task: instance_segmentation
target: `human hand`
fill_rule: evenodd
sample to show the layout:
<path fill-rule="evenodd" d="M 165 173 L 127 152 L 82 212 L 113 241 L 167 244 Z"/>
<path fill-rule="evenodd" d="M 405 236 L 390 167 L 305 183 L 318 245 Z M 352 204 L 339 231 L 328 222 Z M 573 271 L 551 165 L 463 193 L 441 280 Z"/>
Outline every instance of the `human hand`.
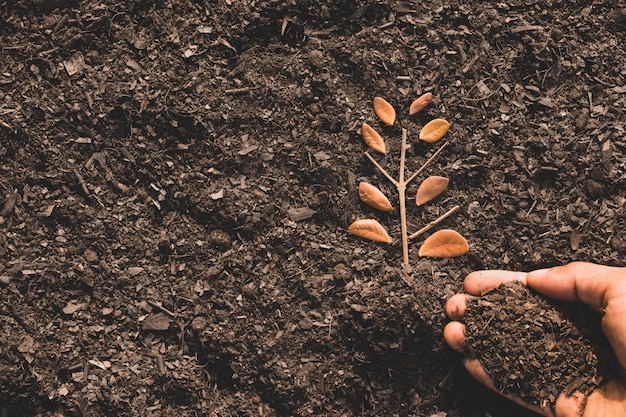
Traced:
<path fill-rule="evenodd" d="M 533 407 L 515 397 L 507 396 L 512 400 L 542 415 L 549 417 L 611 417 L 626 416 L 626 268 L 612 267 L 580 262 L 576 262 L 563 266 L 534 271 L 529 273 L 491 270 L 473 272 L 467 276 L 463 285 L 468 295 L 479 296 L 485 291 L 507 281 L 518 280 L 546 296 L 565 301 L 577 301 L 582 302 L 603 313 L 602 322 L 602 330 L 613 349 L 620 368 L 620 377 L 613 379 L 595 390 L 586 398 L 583 394 L 578 392 L 568 395 L 562 393 L 558 398 L 554 409 Z M 461 321 L 465 315 L 467 294 L 456 294 L 448 300 L 445 307 L 447 315 L 453 320 L 444 327 L 444 338 L 451 347 L 461 353 L 465 353 L 465 326 Z M 481 383 L 497 392 L 494 383 L 477 359 L 466 358 L 464 364 L 469 373 Z"/>

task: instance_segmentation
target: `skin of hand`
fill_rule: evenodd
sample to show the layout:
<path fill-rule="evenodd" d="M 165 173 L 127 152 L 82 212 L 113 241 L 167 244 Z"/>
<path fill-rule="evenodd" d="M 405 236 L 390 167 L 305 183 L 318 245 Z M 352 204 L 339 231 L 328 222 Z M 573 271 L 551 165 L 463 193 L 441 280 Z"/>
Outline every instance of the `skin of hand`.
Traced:
<path fill-rule="evenodd" d="M 610 381 L 593 391 L 587 398 L 582 394 L 577 392 L 569 396 L 562 393 L 558 398 L 554 409 L 532 407 L 515 397 L 506 397 L 542 415 L 549 417 L 611 417 L 626 416 L 626 267 L 612 267 L 583 262 L 573 262 L 568 265 L 533 271 L 528 273 L 522 272 L 492 270 L 478 271 L 469 274 L 463 283 L 466 293 L 453 295 L 447 302 L 445 308 L 448 317 L 452 320 L 444 329 L 444 337 L 449 346 L 464 354 L 464 336 L 465 326 L 462 322 L 466 307 L 467 296 L 479 296 L 487 290 L 507 281 L 518 280 L 550 298 L 573 302 L 584 302 L 602 314 L 602 330 L 613 348 L 620 367 L 620 377 Z M 478 381 L 497 392 L 493 382 L 477 359 L 465 358 L 464 364 L 469 373 Z"/>

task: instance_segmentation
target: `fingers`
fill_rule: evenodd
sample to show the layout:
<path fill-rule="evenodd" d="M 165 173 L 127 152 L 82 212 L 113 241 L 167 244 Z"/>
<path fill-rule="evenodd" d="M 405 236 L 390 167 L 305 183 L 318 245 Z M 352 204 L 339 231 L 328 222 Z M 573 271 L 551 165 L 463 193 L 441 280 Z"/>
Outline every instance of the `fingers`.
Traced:
<path fill-rule="evenodd" d="M 626 268 L 611 267 L 581 262 L 575 262 L 567 265 L 533 272 L 527 274 L 527 284 L 547 296 L 569 301 L 581 301 L 595 308 L 603 309 L 605 313 L 602 320 L 602 329 L 610 343 L 623 370 L 626 370 L 626 319 Z"/>
<path fill-rule="evenodd" d="M 453 320 L 458 320 L 462 318 L 465 314 L 466 308 L 466 302 L 467 296 L 464 294 L 455 294 L 454 296 L 450 297 L 446 303 L 445 307 L 445 311 L 448 317 Z"/>
<path fill-rule="evenodd" d="M 487 270 L 472 272 L 466 278 L 464 284 L 465 289 L 469 294 L 478 295 L 503 283 L 514 280 L 518 280 L 547 296 L 566 301 L 581 301 L 595 308 L 606 308 L 610 300 L 621 299 L 626 300 L 626 268 L 620 267 L 612 267 L 583 262 L 574 262 L 567 265 L 533 271 L 528 273 L 512 271 Z"/>
<path fill-rule="evenodd" d="M 626 383 L 619 379 L 614 379 L 592 392 L 585 401 L 582 395 L 578 394 L 579 404 L 579 414 L 571 414 L 571 417 L 587 417 L 610 416 L 622 416 L 626 415 Z M 557 400 L 557 417 L 570 417 L 570 414 L 559 414 L 559 404 Z M 580 406 L 584 406 L 584 412 L 580 413 Z M 575 392 L 574 396 L 578 395 Z"/>
<path fill-rule="evenodd" d="M 471 376 L 482 384 L 494 391 L 498 392 L 494 384 L 493 380 L 489 376 L 483 367 L 477 359 L 471 359 L 469 358 L 464 361 L 464 365 L 466 369 Z"/>
<path fill-rule="evenodd" d="M 526 273 L 521 272 L 498 270 L 483 270 L 470 273 L 466 278 L 464 282 L 465 290 L 470 294 L 478 296 L 490 289 L 494 288 L 503 283 L 515 280 L 521 281 L 522 283 L 526 284 Z"/>
<path fill-rule="evenodd" d="M 460 322 L 456 321 L 452 321 L 447 324 L 444 328 L 443 335 L 446 342 L 449 346 L 455 350 L 460 353 L 464 353 L 465 349 L 465 325 Z"/>
<path fill-rule="evenodd" d="M 464 353 L 465 349 L 465 325 L 458 321 L 451 321 L 445 327 L 443 332 L 444 338 L 448 345 L 460 353 Z M 494 383 L 480 363 L 477 359 L 465 358 L 464 365 L 470 375 L 482 384 L 494 391 L 500 393 L 496 388 Z M 549 417 L 554 417 L 549 409 L 542 409 L 530 406 L 522 401 L 518 397 L 506 396 L 511 400 L 542 415 Z M 564 409 L 570 409 L 565 407 L 572 404 L 566 400 L 563 405 Z M 567 414 L 563 414 L 562 417 L 574 417 L 574 415 Z M 463 302 L 464 309 L 464 300 L 459 297 L 458 300 Z M 449 302 L 446 306 L 446 311 L 448 311 Z M 453 305 L 457 302 L 453 300 Z"/>
<path fill-rule="evenodd" d="M 465 353 L 465 325 L 460 322 L 466 312 L 466 304 L 468 297 L 479 296 L 488 290 L 506 282 L 518 280 L 546 296 L 567 301 L 581 301 L 596 309 L 605 311 L 602 322 L 603 330 L 614 350 L 622 369 L 626 371 L 626 292 L 626 268 L 611 267 L 581 262 L 576 262 L 563 266 L 534 271 L 527 273 L 521 272 L 492 270 L 478 271 L 469 274 L 463 283 L 467 294 L 458 294 L 450 298 L 446 304 L 445 311 L 452 320 L 444 329 L 444 338 L 451 347 L 461 353 Z M 586 400 L 583 394 L 575 393 L 570 396 L 562 394 L 557 400 L 554 415 L 550 410 L 530 407 L 518 398 L 508 398 L 545 416 L 568 417 L 577 417 L 581 415 L 581 410 L 585 405 L 584 416 L 597 416 L 596 411 L 614 407 L 619 412 L 607 415 L 626 415 L 626 386 L 621 386 L 616 389 L 608 390 L 610 383 L 595 392 Z M 464 363 L 467 370 L 477 380 L 497 392 L 492 380 L 476 359 L 466 359 Z"/>
<path fill-rule="evenodd" d="M 571 395 L 567 395 L 562 392 L 557 399 L 555 406 L 555 413 L 556 417 L 580 417 L 582 414 L 582 410 L 584 406 L 585 397 L 581 392 L 576 392 Z"/>
<path fill-rule="evenodd" d="M 448 345 L 460 353 L 464 353 L 465 349 L 464 344 L 465 325 L 458 321 L 465 315 L 467 295 L 463 294 L 456 294 L 446 301 L 445 309 L 446 313 L 450 319 L 455 320 L 450 322 L 444 327 L 443 336 Z"/>
<path fill-rule="evenodd" d="M 493 381 L 477 359 L 466 359 L 464 362 L 464 366 L 470 375 L 479 382 L 495 392 L 502 394 L 495 386 Z M 521 400 L 520 398 L 508 395 L 504 395 L 510 400 L 541 415 L 548 417 L 554 417 L 554 415 L 549 408 L 541 408 L 529 405 Z M 563 415 L 563 417 L 574 417 L 569 415 Z"/>
<path fill-rule="evenodd" d="M 618 296 L 626 296 L 626 268 L 611 267 L 583 262 L 576 262 L 565 265 L 531 272 L 527 274 L 527 281 L 528 285 L 547 296 L 567 301 L 581 301 L 593 307 L 605 308 L 610 298 Z"/>

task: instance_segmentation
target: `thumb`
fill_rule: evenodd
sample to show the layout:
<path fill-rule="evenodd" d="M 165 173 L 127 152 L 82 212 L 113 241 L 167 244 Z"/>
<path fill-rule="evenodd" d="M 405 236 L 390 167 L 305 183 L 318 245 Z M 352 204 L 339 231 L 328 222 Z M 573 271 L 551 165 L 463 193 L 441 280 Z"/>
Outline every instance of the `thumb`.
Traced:
<path fill-rule="evenodd" d="M 526 280 L 528 285 L 544 295 L 554 298 L 567 301 L 580 301 L 605 312 L 602 320 L 602 328 L 605 335 L 611 344 L 622 369 L 626 369 L 626 316 L 626 268 L 606 266 L 582 262 L 576 262 L 566 265 L 527 273 Z"/>

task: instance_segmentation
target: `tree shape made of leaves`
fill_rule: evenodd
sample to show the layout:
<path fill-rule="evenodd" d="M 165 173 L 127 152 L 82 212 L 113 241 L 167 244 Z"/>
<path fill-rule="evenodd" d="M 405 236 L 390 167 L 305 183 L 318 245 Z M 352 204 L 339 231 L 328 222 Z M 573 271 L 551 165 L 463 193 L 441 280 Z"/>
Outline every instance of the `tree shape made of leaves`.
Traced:
<path fill-rule="evenodd" d="M 449 210 L 444 214 L 421 229 L 411 234 L 407 231 L 406 206 L 406 190 L 408 185 L 444 150 L 448 143 L 446 142 L 414 173 L 405 179 L 405 167 L 407 143 L 407 130 L 403 127 L 399 167 L 399 178 L 395 179 L 376 160 L 368 151 L 364 152 L 366 156 L 374 165 L 396 188 L 398 194 L 403 260 L 405 267 L 409 267 L 408 244 L 409 240 L 414 239 L 436 226 L 459 209 L 458 205 Z M 453 257 L 462 255 L 468 252 L 469 246 L 465 238 L 453 229 L 444 229 L 436 232 L 425 240 L 419 251 L 419 256 L 442 257 Z M 383 225 L 374 219 L 361 219 L 353 222 L 349 227 L 349 233 L 374 241 L 389 243 L 393 241 Z M 449 182 L 448 178 L 437 176 L 430 176 L 421 183 L 416 193 L 415 203 L 420 206 L 432 200 L 446 190 Z M 393 211 L 393 206 L 383 192 L 372 184 L 361 182 L 358 188 L 359 196 L 362 202 L 380 211 Z M 448 132 L 450 125 L 445 119 L 437 118 L 427 123 L 419 133 L 420 140 L 430 143 L 438 142 Z M 367 123 L 363 123 L 361 131 L 364 142 L 373 150 L 382 154 L 387 154 L 387 146 L 381 135 Z M 385 124 L 390 126 L 394 124 L 396 119 L 396 112 L 393 106 L 381 97 L 374 97 L 374 110 L 379 119 Z M 424 109 L 432 99 L 432 93 L 426 93 L 412 103 L 408 114 L 413 115 Z"/>

